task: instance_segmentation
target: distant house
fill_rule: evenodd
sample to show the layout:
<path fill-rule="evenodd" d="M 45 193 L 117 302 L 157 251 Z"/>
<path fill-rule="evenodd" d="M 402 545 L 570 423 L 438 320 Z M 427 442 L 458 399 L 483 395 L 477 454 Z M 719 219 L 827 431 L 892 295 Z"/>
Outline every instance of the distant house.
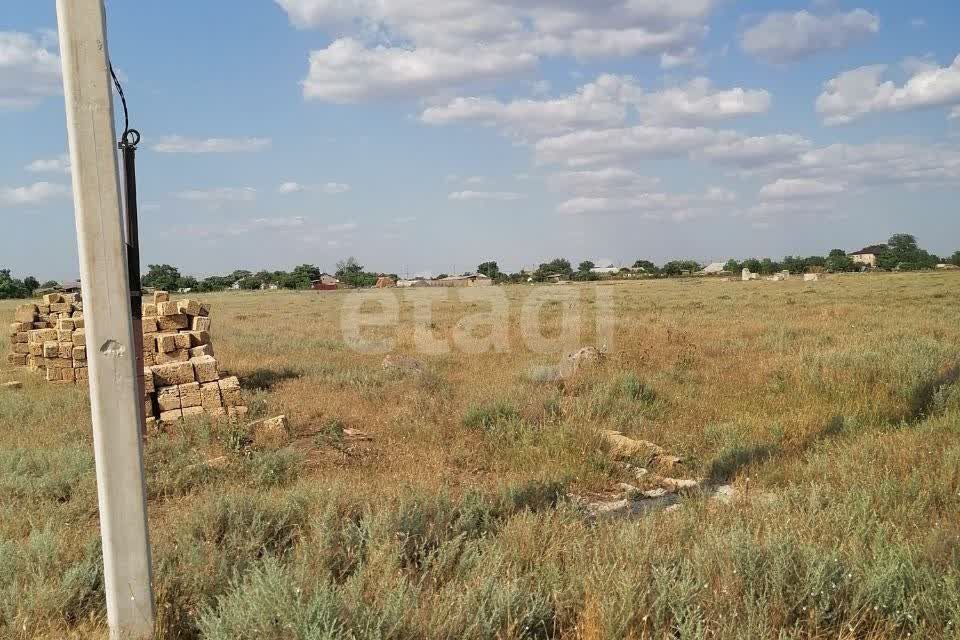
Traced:
<path fill-rule="evenodd" d="M 336 290 L 340 283 L 338 279 L 328 274 L 324 273 L 317 279 L 311 281 L 311 290 L 324 291 Z"/>
<path fill-rule="evenodd" d="M 492 285 L 492 279 L 485 275 L 480 273 L 471 273 L 458 276 L 449 276 L 444 278 L 429 280 L 417 280 L 412 284 L 403 286 L 426 287 L 465 287 L 488 286 Z"/>
<path fill-rule="evenodd" d="M 543 277 L 545 282 L 555 283 L 559 283 L 567 281 L 567 278 L 562 274 L 548 274 Z"/>
<path fill-rule="evenodd" d="M 79 280 L 74 281 L 66 281 L 61 283 L 60 288 L 63 292 L 68 293 L 81 293 L 81 284 Z"/>
<path fill-rule="evenodd" d="M 599 275 L 613 275 L 619 273 L 622 269 L 621 267 L 609 266 L 607 267 L 595 267 L 590 270 L 590 274 L 591 273 Z"/>
<path fill-rule="evenodd" d="M 717 275 L 725 272 L 725 263 L 715 262 L 708 265 L 703 269 L 701 273 L 705 275 Z"/>
<path fill-rule="evenodd" d="M 876 268 L 879 256 L 888 248 L 884 245 L 873 245 L 856 252 L 849 254 L 854 263 L 866 266 L 872 268 Z"/>

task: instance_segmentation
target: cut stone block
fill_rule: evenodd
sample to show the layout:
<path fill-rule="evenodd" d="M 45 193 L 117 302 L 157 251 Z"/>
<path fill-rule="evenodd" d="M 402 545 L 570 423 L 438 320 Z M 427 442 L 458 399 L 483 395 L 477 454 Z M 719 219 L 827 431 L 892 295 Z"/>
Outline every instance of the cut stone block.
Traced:
<path fill-rule="evenodd" d="M 222 407 L 222 400 L 218 382 L 209 382 L 200 385 L 201 401 L 201 406 L 208 411 Z"/>
<path fill-rule="evenodd" d="M 147 316 L 155 316 L 158 314 L 156 313 L 157 305 L 154 303 L 146 303 L 142 305 L 142 315 L 146 317 Z"/>
<path fill-rule="evenodd" d="M 185 299 L 176 301 L 178 311 L 188 315 L 195 316 L 199 314 L 201 307 L 201 305 L 199 301 L 192 299 Z"/>
<path fill-rule="evenodd" d="M 158 353 L 154 355 L 154 359 L 158 364 L 162 364 L 182 362 L 187 362 L 189 359 L 189 351 L 184 349 L 179 349 L 168 353 Z"/>
<path fill-rule="evenodd" d="M 74 361 L 86 361 L 86 346 L 77 346 L 73 348 L 72 353 L 72 357 Z"/>
<path fill-rule="evenodd" d="M 19 366 L 26 366 L 27 362 L 27 355 L 25 354 L 10 353 L 7 356 L 8 363 L 12 365 Z"/>
<path fill-rule="evenodd" d="M 145 400 L 143 404 L 144 408 L 144 414 L 145 418 L 150 418 L 154 416 L 154 411 L 153 404 L 151 400 Z"/>
<path fill-rule="evenodd" d="M 75 369 L 76 381 L 84 381 L 88 380 L 88 367 L 84 366 L 79 368 Z"/>
<path fill-rule="evenodd" d="M 142 325 L 142 334 L 145 335 L 158 332 L 157 318 L 152 314 L 150 315 L 146 315 L 141 319 Z"/>
<path fill-rule="evenodd" d="M 177 333 L 175 340 L 177 349 L 188 349 L 195 345 L 191 345 L 191 336 L 186 333 Z"/>
<path fill-rule="evenodd" d="M 183 415 L 182 410 L 178 409 L 170 411 L 160 412 L 159 421 L 165 423 L 170 423 L 178 421 L 182 419 Z"/>
<path fill-rule="evenodd" d="M 86 346 L 85 337 L 85 329 L 76 329 L 72 335 L 72 340 L 74 345 L 81 346 Z"/>
<path fill-rule="evenodd" d="M 187 407 L 182 409 L 182 416 L 185 418 L 196 418 L 204 415 L 204 409 L 199 406 L 194 407 Z"/>
<path fill-rule="evenodd" d="M 18 322 L 29 322 L 31 323 L 35 321 L 38 313 L 36 305 L 19 305 L 15 311 L 14 319 Z"/>
<path fill-rule="evenodd" d="M 28 346 L 30 355 L 37 357 L 43 357 L 43 345 L 38 343 L 29 343 Z"/>
<path fill-rule="evenodd" d="M 73 336 L 73 329 L 57 329 L 57 340 L 60 342 L 72 342 Z M 61 319 L 58 323 L 62 322 L 64 322 Z"/>
<path fill-rule="evenodd" d="M 199 383 L 194 382 L 188 384 L 180 385 L 179 388 L 181 408 L 201 407 L 201 395 Z"/>
<path fill-rule="evenodd" d="M 205 345 L 210 343 L 211 341 L 209 332 L 203 331 L 192 331 L 182 335 L 187 335 L 189 338 L 191 347 L 196 347 Z"/>
<path fill-rule="evenodd" d="M 143 353 L 144 366 L 148 367 L 153 366 L 156 364 L 155 354 L 151 353 Z"/>
<path fill-rule="evenodd" d="M 59 343 L 55 341 L 45 341 L 43 344 L 43 356 L 46 358 L 55 358 L 59 357 Z"/>
<path fill-rule="evenodd" d="M 63 313 L 70 314 L 74 309 L 74 304 L 65 302 L 63 303 L 56 303 L 50 305 L 50 309 L 51 313 Z"/>
<path fill-rule="evenodd" d="M 42 298 L 44 305 L 48 306 L 52 304 L 59 303 L 63 303 L 64 299 L 62 295 L 58 293 L 51 293 L 49 294 L 45 294 Z"/>
<path fill-rule="evenodd" d="M 56 341 L 58 336 L 56 329 L 45 329 L 37 329 L 28 332 L 28 341 L 41 344 L 50 341 Z"/>
<path fill-rule="evenodd" d="M 174 314 L 176 315 L 164 316 L 158 316 L 157 319 L 158 330 L 164 332 L 175 331 L 188 328 L 189 324 L 189 320 L 187 316 L 183 314 Z"/>
<path fill-rule="evenodd" d="M 60 358 L 67 360 L 73 360 L 72 355 L 74 346 L 72 342 L 68 343 L 60 342 L 58 352 Z"/>
<path fill-rule="evenodd" d="M 156 398 L 158 407 L 161 412 L 168 411 L 178 410 L 182 408 L 179 386 L 171 386 L 167 387 L 161 387 L 157 389 Z"/>
<path fill-rule="evenodd" d="M 61 330 L 73 331 L 76 327 L 75 322 L 72 318 L 63 318 L 59 319 L 56 327 L 58 331 Z"/>
<path fill-rule="evenodd" d="M 21 354 L 25 356 L 30 354 L 30 345 L 26 343 L 16 343 L 13 348 L 13 352 L 17 354 Z"/>
<path fill-rule="evenodd" d="M 177 333 L 163 333 L 156 335 L 156 352 L 161 353 L 168 353 L 177 350 Z"/>
<path fill-rule="evenodd" d="M 163 302 L 157 303 L 157 316 L 159 317 L 176 315 L 180 313 L 178 309 L 177 302 L 172 301 Z"/>
<path fill-rule="evenodd" d="M 60 370 L 55 368 L 46 368 L 45 378 L 47 382 L 51 382 L 60 381 Z"/>
<path fill-rule="evenodd" d="M 78 330 L 85 327 L 85 321 L 81 314 L 79 317 L 75 314 L 74 318 L 75 326 Z"/>
<path fill-rule="evenodd" d="M 230 377 L 219 380 L 221 395 L 224 405 L 230 407 L 243 406 L 243 400 L 239 380 L 235 375 Z"/>
<path fill-rule="evenodd" d="M 148 367 L 144 367 L 143 371 L 144 389 L 145 394 L 153 394 L 156 388 L 154 382 L 154 378 L 152 370 Z"/>
<path fill-rule="evenodd" d="M 205 303 L 201 303 L 200 307 L 199 316 L 206 317 L 210 315 L 210 308 L 209 304 Z"/>
<path fill-rule="evenodd" d="M 216 360 L 211 356 L 200 356 L 189 359 L 192 364 L 193 364 L 197 381 L 203 383 L 216 382 L 219 378 L 219 374 Z"/>
<path fill-rule="evenodd" d="M 211 319 L 208 317 L 197 316 L 192 319 L 192 330 L 197 331 L 208 332 L 211 328 Z"/>
<path fill-rule="evenodd" d="M 74 382 L 76 378 L 75 373 L 73 368 L 64 368 L 60 370 L 61 372 L 61 380 L 65 382 Z"/>
<path fill-rule="evenodd" d="M 228 418 L 232 421 L 241 421 L 245 420 L 247 416 L 249 411 L 247 407 L 242 405 L 240 406 L 227 406 L 227 414 Z"/>
<path fill-rule="evenodd" d="M 151 367 L 154 377 L 154 381 L 157 386 L 167 386 L 185 384 L 195 381 L 193 365 L 189 362 L 175 362 L 173 363 L 159 364 Z"/>
<path fill-rule="evenodd" d="M 154 304 L 158 304 L 162 302 L 169 302 L 169 293 L 165 291 L 155 291 L 153 295 L 153 300 Z"/>
<path fill-rule="evenodd" d="M 208 344 L 196 347 L 190 349 L 190 353 L 191 357 L 214 356 L 214 353 L 212 344 Z"/>
<path fill-rule="evenodd" d="M 14 336 L 16 343 L 28 343 L 29 333 L 25 332 L 19 332 Z"/>

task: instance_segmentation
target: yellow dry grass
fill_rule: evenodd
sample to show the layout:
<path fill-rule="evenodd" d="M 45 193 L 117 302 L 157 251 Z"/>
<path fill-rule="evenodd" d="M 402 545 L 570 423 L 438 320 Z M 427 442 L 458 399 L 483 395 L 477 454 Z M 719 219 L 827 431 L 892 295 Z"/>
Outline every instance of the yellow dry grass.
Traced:
<path fill-rule="evenodd" d="M 356 300 L 357 292 L 233 292 L 201 296 L 212 305 L 214 347 L 222 368 L 240 377 L 256 416 L 288 415 L 294 440 L 286 452 L 254 452 L 239 434 L 194 422 L 148 444 L 151 524 L 157 556 L 162 636 L 231 638 L 227 616 L 260 606 L 242 580 L 292 580 L 314 595 L 336 586 L 342 637 L 756 637 L 877 638 L 913 632 L 915 637 L 956 637 L 960 600 L 952 586 L 960 585 L 960 391 L 953 393 L 960 356 L 960 275 L 944 274 L 840 275 L 823 282 L 747 283 L 684 279 L 564 287 L 579 299 L 584 331 L 575 347 L 600 343 L 595 321 L 600 298 L 613 298 L 617 325 L 605 364 L 562 385 L 541 381 L 531 371 L 557 362 L 562 353 L 533 353 L 525 346 L 518 317 L 535 286 L 497 288 L 509 303 L 508 348 L 502 353 L 417 353 L 413 309 L 436 291 L 388 291 L 400 304 L 400 323 L 372 332 L 397 338 L 396 351 L 421 359 L 426 373 L 407 375 L 381 370 L 383 355 L 356 352 L 343 339 L 344 305 Z M 103 617 L 96 591 L 64 585 L 63 573 L 95 561 L 96 507 L 84 390 L 46 384 L 25 372 L 4 368 L 0 380 L 22 379 L 25 389 L 0 394 L 0 631 L 15 637 L 87 637 L 103 633 Z M 627 478 L 595 434 L 604 428 L 652 441 L 686 460 L 673 474 L 732 483 L 745 498 L 726 510 L 694 499 L 678 514 L 655 515 L 636 523 L 585 524 L 569 506 L 531 507 L 523 487 L 562 486 L 562 493 L 601 494 Z M 287 543 L 269 542 L 225 560 L 220 546 L 259 527 L 240 516 L 244 509 L 292 518 L 298 533 Z M 428 331 L 450 346 L 459 321 L 484 308 L 450 289 L 434 307 Z M 463 530 L 455 558 L 437 558 L 476 496 L 508 495 L 510 509 L 495 501 L 480 509 L 498 524 Z M 358 602 L 384 618 L 402 601 L 394 631 L 360 632 Z M 227 525 L 213 538 L 197 521 L 225 510 Z M 229 468 L 197 477 L 197 464 L 227 455 Z M 541 317 L 546 334 L 559 331 L 558 307 L 547 305 Z M 366 431 L 373 440 L 359 443 L 341 437 L 342 427 Z M 833 596 L 802 595 L 810 585 L 835 584 Z M 248 637 L 322 637 L 329 636 L 260 631 Z M 47 587 L 47 602 L 11 604 Z M 483 628 L 463 622 L 482 610 L 492 622 Z M 833 573 L 825 563 L 833 555 L 844 569 Z M 282 567 L 261 566 L 265 556 L 278 558 Z M 9 316 L 15 303 L 0 302 L 0 315 Z M 217 504 L 222 497 L 251 503 Z"/>

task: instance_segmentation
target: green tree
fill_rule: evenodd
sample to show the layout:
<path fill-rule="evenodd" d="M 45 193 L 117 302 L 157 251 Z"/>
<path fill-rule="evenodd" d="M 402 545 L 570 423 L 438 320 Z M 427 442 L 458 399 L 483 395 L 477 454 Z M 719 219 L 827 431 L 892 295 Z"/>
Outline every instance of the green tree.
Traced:
<path fill-rule="evenodd" d="M 742 271 L 742 266 L 740 262 L 734 259 L 730 259 L 724 266 L 724 270 L 730 272 L 734 273 L 738 273 Z"/>
<path fill-rule="evenodd" d="M 678 260 L 674 261 L 671 261 L 665 264 L 662 269 L 662 272 L 668 276 L 676 276 L 681 275 L 686 272 L 692 273 L 701 270 L 701 266 L 698 262 L 691 260 Z"/>
<path fill-rule="evenodd" d="M 843 249 L 835 249 L 830 252 L 826 262 L 826 268 L 833 272 L 846 272 L 855 270 L 855 264 Z"/>
<path fill-rule="evenodd" d="M 742 264 L 742 268 L 749 269 L 750 272 L 755 273 L 760 273 L 761 265 L 761 261 L 754 258 L 746 259 Z"/>
<path fill-rule="evenodd" d="M 12 278 L 9 269 L 0 269 L 0 299 L 11 299 L 26 298 L 30 296 L 30 292 L 21 280 Z"/>
<path fill-rule="evenodd" d="M 308 264 L 301 264 L 294 268 L 290 274 L 281 282 L 277 283 L 285 288 L 290 289 L 309 289 L 312 281 L 319 279 L 322 275 L 322 271 L 314 265 Z"/>
<path fill-rule="evenodd" d="M 40 283 L 36 278 L 32 276 L 27 276 L 23 281 L 24 286 L 27 290 L 31 297 L 35 291 L 40 288 Z"/>
<path fill-rule="evenodd" d="M 956 251 L 949 260 L 949 263 L 956 266 L 960 267 L 960 251 Z"/>
<path fill-rule="evenodd" d="M 199 286 L 199 282 L 196 277 L 192 276 L 182 276 L 179 280 L 177 284 L 177 290 L 184 289 L 196 290 Z"/>
<path fill-rule="evenodd" d="M 160 290 L 173 291 L 177 290 L 181 275 L 178 269 L 168 264 L 160 265 L 149 265 L 147 274 L 142 277 L 141 281 L 143 286 Z"/>
<path fill-rule="evenodd" d="M 569 279 L 573 274 L 573 270 L 569 260 L 562 258 L 557 258 L 549 262 L 541 264 L 533 276 L 536 281 L 541 281 L 545 280 L 547 276 L 557 274 Z"/>
<path fill-rule="evenodd" d="M 590 272 L 596 265 L 592 261 L 586 260 L 581 262 L 578 266 L 578 272 Z"/>
<path fill-rule="evenodd" d="M 659 273 L 659 268 L 652 262 L 648 260 L 644 260 L 640 259 L 633 264 L 633 268 L 641 270 L 645 273 L 653 275 Z"/>
<path fill-rule="evenodd" d="M 39 287 L 42 289 L 54 289 L 59 287 L 60 283 L 54 280 L 46 281 Z"/>
<path fill-rule="evenodd" d="M 240 288 L 244 290 L 259 290 L 263 283 L 260 279 L 254 276 L 248 276 L 239 280 L 239 284 Z"/>
<path fill-rule="evenodd" d="M 499 269 L 497 261 L 486 261 L 477 266 L 477 272 L 495 280 L 501 278 L 501 273 Z"/>
<path fill-rule="evenodd" d="M 878 267 L 885 269 L 892 270 L 896 269 L 910 271 L 934 268 L 939 261 L 937 257 L 920 248 L 915 236 L 908 234 L 895 234 L 889 240 L 886 250 L 882 252 L 878 258 Z"/>
<path fill-rule="evenodd" d="M 337 263 L 336 277 L 345 284 L 355 287 L 368 287 L 372 286 L 376 283 L 378 276 L 374 273 L 369 273 L 365 271 L 363 266 L 352 255 L 350 257 Z"/>

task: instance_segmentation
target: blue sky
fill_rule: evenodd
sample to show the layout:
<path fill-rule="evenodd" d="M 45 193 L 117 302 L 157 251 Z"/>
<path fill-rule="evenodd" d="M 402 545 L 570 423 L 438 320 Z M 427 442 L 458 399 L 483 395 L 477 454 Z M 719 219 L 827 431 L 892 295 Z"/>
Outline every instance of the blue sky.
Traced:
<path fill-rule="evenodd" d="M 170 263 L 198 276 L 244 268 L 290 268 L 305 261 L 327 269 L 352 254 L 370 269 L 404 273 L 465 271 L 490 258 L 511 270 L 559 256 L 614 263 L 689 257 L 707 261 L 735 257 L 825 253 L 832 248 L 856 249 L 899 232 L 912 232 L 932 251 L 947 255 L 960 248 L 960 47 L 956 39 L 960 4 L 940 1 L 532 0 L 272 0 L 143 3 L 107 2 L 111 57 L 123 80 L 135 126 L 145 137 L 138 157 L 143 263 Z M 7 232 L 0 237 L 0 266 L 46 279 L 75 277 L 78 270 L 53 0 L 7 0 L 0 22 L 0 217 Z"/>

